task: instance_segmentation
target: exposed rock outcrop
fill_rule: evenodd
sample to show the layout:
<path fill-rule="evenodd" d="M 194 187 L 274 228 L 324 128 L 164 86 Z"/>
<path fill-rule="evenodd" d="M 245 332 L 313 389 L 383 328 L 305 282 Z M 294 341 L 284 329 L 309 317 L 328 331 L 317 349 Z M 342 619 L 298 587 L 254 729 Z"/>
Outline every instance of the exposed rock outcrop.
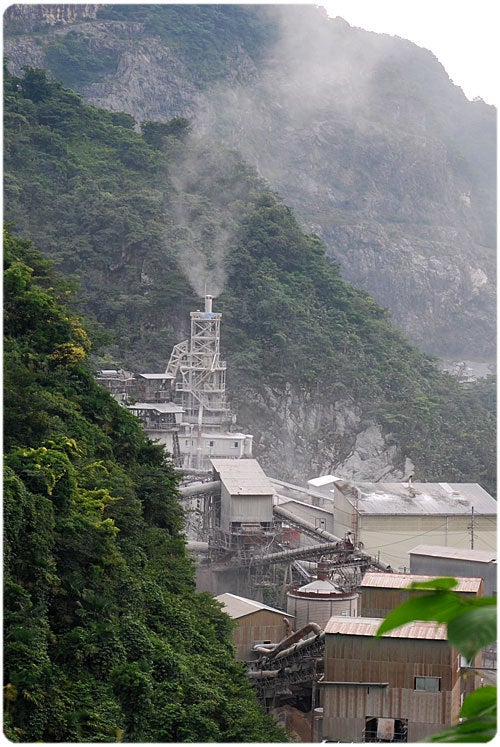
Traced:
<path fill-rule="evenodd" d="M 306 229 L 320 234 L 347 279 L 371 293 L 392 315 L 393 322 L 423 349 L 444 357 L 495 359 L 495 152 L 496 110 L 481 101 L 469 102 L 430 52 L 402 39 L 352 28 L 342 19 L 329 19 L 318 9 L 275 5 L 255 12 L 269 14 L 269 24 L 278 24 L 277 42 L 260 59 L 239 41 L 227 41 L 225 68 L 218 81 L 202 86 L 184 53 L 166 44 L 161 36 L 145 31 L 146 23 L 100 19 L 97 6 L 11 6 L 6 16 L 5 50 L 11 70 L 19 73 L 24 64 L 50 68 L 45 53 L 47 43 L 73 28 L 94 56 L 105 54 L 116 60 L 112 70 L 104 70 L 81 86 L 86 100 L 114 111 L 128 111 L 137 121 L 166 120 L 181 114 L 191 119 L 199 132 L 206 133 L 241 151 L 244 156 L 298 213 Z M 12 33 L 21 26 L 23 35 Z"/>

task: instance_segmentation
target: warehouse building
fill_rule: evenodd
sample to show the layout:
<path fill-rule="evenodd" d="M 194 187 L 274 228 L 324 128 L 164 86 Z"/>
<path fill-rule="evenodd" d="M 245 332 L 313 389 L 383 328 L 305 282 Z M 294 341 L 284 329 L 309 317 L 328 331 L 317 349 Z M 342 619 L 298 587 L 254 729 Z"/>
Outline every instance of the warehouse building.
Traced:
<path fill-rule="evenodd" d="M 364 551 L 375 557 L 381 556 L 394 569 L 405 573 L 409 565 L 408 553 L 422 538 L 432 544 L 465 549 L 489 550 L 496 546 L 496 501 L 477 483 L 373 483 L 363 482 L 352 484 L 345 481 L 336 480 L 333 484 L 334 506 L 334 533 L 342 537 L 347 531 L 353 531 L 356 543 L 363 543 Z"/>

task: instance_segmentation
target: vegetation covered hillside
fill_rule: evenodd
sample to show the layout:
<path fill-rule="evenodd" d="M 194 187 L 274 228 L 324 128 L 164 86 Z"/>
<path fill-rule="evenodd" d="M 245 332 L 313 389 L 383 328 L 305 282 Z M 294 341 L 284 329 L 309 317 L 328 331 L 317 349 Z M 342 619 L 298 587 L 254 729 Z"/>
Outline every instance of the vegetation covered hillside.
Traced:
<path fill-rule="evenodd" d="M 83 95 L 85 101 L 115 112 L 125 111 L 137 120 L 167 122 L 178 115 L 190 119 L 194 131 L 237 151 L 295 211 L 306 232 L 315 232 L 324 240 L 328 254 L 339 262 L 343 276 L 391 310 L 392 320 L 419 348 L 445 358 L 479 360 L 495 365 L 496 210 L 496 109 L 481 100 L 469 101 L 431 51 L 398 37 L 353 28 L 341 18 L 329 18 L 324 8 L 310 4 L 205 5 L 156 4 L 44 5 L 14 4 L 4 14 L 5 46 L 10 71 L 21 76 L 23 66 L 39 67 Z"/>
<path fill-rule="evenodd" d="M 85 311 L 111 336 L 98 361 L 108 367 L 164 369 L 172 344 L 186 338 L 189 311 L 199 306 L 205 283 L 224 313 L 223 344 L 229 365 L 229 395 L 238 412 L 239 425 L 255 435 L 256 454 L 271 475 L 298 482 L 321 472 L 349 473 L 345 466 L 353 453 L 360 460 L 375 454 L 379 461 L 376 467 L 367 458 L 364 479 L 403 478 L 407 458 L 415 464 L 415 480 L 478 482 L 490 491 L 495 491 L 495 391 L 493 381 L 465 390 L 451 377 L 438 372 L 431 360 L 406 342 L 402 334 L 392 328 L 386 311 L 368 296 L 342 279 L 337 266 L 326 257 L 324 244 L 314 235 L 305 236 L 293 214 L 234 153 L 192 135 L 187 121 L 178 117 L 167 123 L 144 122 L 138 134 L 130 117 L 86 106 L 78 95 L 47 79 L 44 72 L 30 69 L 22 79 L 5 75 L 5 214 L 18 231 L 35 240 L 43 253 L 56 259 L 64 270 L 81 279 Z"/>
<path fill-rule="evenodd" d="M 95 383 L 87 361 L 89 341 L 80 319 L 66 305 L 71 291 L 55 276 L 52 266 L 27 243 L 7 233 L 4 244 L 5 357 L 4 368 L 4 612 L 5 736 L 15 742 L 286 742 L 286 734 L 260 711 L 242 667 L 234 658 L 230 635 L 232 622 L 209 593 L 195 594 L 193 567 L 185 552 L 181 511 L 176 500 L 176 476 L 163 451 L 144 436 L 136 420 Z"/>

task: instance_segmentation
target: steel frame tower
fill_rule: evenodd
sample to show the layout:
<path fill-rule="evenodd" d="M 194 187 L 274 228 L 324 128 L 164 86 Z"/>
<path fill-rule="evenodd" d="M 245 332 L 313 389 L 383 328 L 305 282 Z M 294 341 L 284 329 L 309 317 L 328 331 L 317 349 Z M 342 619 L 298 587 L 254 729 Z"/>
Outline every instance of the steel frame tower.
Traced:
<path fill-rule="evenodd" d="M 172 352 L 167 371 L 176 374 L 179 369 L 183 380 L 176 384 L 176 391 L 182 392 L 182 405 L 185 410 L 185 418 L 187 422 L 206 426 L 211 430 L 223 429 L 229 419 L 229 410 L 226 403 L 225 386 L 226 362 L 220 360 L 220 322 L 222 314 L 212 312 L 212 296 L 205 295 L 205 311 L 191 312 L 191 333 L 189 347 L 187 341 L 176 346 Z"/>

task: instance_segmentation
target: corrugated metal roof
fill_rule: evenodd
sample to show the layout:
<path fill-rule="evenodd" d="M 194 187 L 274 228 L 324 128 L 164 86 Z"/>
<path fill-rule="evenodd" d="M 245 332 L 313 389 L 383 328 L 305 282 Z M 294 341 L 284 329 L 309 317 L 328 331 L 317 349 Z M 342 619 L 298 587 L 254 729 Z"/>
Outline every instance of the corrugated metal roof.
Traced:
<path fill-rule="evenodd" d="M 254 600 L 250 600 L 230 593 L 223 593 L 215 598 L 224 605 L 226 611 L 233 619 L 237 619 L 261 610 L 265 610 L 277 613 L 288 618 L 292 618 L 295 616 L 289 614 L 285 611 L 276 609 Z"/>
<path fill-rule="evenodd" d="M 436 576 L 408 574 L 366 572 L 360 586 L 393 589 L 404 589 L 414 582 L 426 582 L 438 577 Z M 473 593 L 479 590 L 482 582 L 482 578 L 468 577 L 456 577 L 458 584 L 452 591 L 468 592 Z"/>
<path fill-rule="evenodd" d="M 342 483 L 338 483 L 347 500 L 356 507 L 360 514 L 369 515 L 459 515 L 470 514 L 473 507 L 476 514 L 496 515 L 497 503 L 481 486 L 475 483 L 395 483 L 379 483 L 359 482 L 354 488 L 350 486 L 343 489 Z"/>
<path fill-rule="evenodd" d="M 230 495 L 273 495 L 275 490 L 256 459 L 245 459 L 213 458 L 210 461 Z"/>
<path fill-rule="evenodd" d="M 135 404 L 127 406 L 127 409 L 134 410 L 147 410 L 156 411 L 160 413 L 179 412 L 184 412 L 183 408 L 179 405 L 175 404 L 171 402 L 163 403 L 150 403 L 136 402 Z"/>
<path fill-rule="evenodd" d="M 408 554 L 419 554 L 434 557 L 452 558 L 488 563 L 497 561 L 497 551 L 489 551 L 468 549 L 456 548 L 445 546 L 438 546 L 421 544 L 410 550 Z"/>
<path fill-rule="evenodd" d="M 335 634 L 369 636 L 374 636 L 384 618 L 373 618 L 332 616 L 325 627 L 325 634 Z M 383 634 L 383 637 L 440 640 L 446 640 L 446 626 L 431 622 L 416 621 L 407 624 Z"/>

